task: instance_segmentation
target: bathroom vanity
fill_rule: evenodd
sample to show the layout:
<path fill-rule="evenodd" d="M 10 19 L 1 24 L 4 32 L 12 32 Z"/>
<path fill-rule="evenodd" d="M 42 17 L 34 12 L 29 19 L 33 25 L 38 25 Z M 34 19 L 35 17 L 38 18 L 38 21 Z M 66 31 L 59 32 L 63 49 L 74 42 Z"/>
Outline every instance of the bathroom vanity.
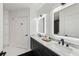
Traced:
<path fill-rule="evenodd" d="M 52 51 L 48 48 L 39 42 L 35 40 L 35 39 L 31 37 L 31 48 L 32 50 L 36 50 L 36 53 L 40 56 L 60 56 L 58 54 L 53 51 Z"/>
<path fill-rule="evenodd" d="M 57 42 L 53 40 L 49 42 L 43 41 L 41 36 L 40 38 L 38 35 L 35 35 L 31 36 L 31 49 L 33 50 L 37 50 L 35 51 L 39 54 L 37 55 L 44 56 L 79 56 L 79 49 L 71 46 L 71 45 L 68 47 L 64 45 L 62 45 Z"/>

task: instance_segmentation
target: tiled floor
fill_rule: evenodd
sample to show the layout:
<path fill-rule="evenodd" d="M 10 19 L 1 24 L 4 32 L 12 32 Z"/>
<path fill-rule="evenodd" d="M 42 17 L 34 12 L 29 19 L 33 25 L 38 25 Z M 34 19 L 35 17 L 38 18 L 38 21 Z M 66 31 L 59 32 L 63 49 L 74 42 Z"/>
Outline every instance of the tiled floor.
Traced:
<path fill-rule="evenodd" d="M 7 52 L 5 56 L 16 56 L 29 51 L 31 50 L 27 49 L 26 49 L 14 47 L 8 46 L 10 47 L 7 47 L 3 50 L 6 52 Z"/>

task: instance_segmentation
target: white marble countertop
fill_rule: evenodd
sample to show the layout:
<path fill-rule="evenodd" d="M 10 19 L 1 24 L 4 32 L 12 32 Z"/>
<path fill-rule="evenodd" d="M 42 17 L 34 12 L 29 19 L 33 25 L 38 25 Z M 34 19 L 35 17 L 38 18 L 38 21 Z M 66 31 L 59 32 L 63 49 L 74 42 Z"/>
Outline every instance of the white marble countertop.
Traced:
<path fill-rule="evenodd" d="M 52 51 L 53 51 L 58 54 L 62 56 L 79 56 L 79 49 L 75 48 L 70 46 L 68 47 L 61 45 L 57 44 L 59 43 L 54 41 L 53 40 L 49 42 L 46 42 L 42 40 L 42 37 L 40 37 L 37 35 L 32 35 L 31 37 L 33 38 L 40 43 L 51 50 Z"/>

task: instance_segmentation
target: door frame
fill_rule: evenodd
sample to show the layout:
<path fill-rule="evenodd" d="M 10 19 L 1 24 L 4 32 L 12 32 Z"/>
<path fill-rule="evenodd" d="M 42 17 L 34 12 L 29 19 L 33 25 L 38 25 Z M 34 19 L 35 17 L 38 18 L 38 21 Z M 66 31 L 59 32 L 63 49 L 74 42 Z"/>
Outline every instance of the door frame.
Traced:
<path fill-rule="evenodd" d="M 29 39 L 29 44 L 28 44 L 29 46 L 28 49 L 32 49 L 30 48 L 30 11 L 28 11 L 29 12 L 28 15 L 23 15 L 23 16 L 27 16 L 28 17 L 28 39 Z M 11 15 L 10 18 L 12 22 L 12 18 L 17 16 L 14 16 L 13 12 L 19 11 L 18 10 L 11 10 L 9 15 Z M 11 33 L 10 33 L 11 32 L 10 26 L 11 27 L 9 23 L 9 29 L 10 31 L 9 31 L 9 39 L 11 39 L 11 36 L 10 36 Z M 20 10 L 21 13 L 21 10 L 23 11 L 23 10 L 25 11 L 24 9 L 22 9 Z M 26 9 L 27 10 L 27 9 Z M 29 10 L 29 9 L 28 9 Z M 27 11 L 26 11 L 27 12 Z M 9 21 L 10 22 L 10 21 Z M 11 44 L 11 43 L 10 44 Z"/>

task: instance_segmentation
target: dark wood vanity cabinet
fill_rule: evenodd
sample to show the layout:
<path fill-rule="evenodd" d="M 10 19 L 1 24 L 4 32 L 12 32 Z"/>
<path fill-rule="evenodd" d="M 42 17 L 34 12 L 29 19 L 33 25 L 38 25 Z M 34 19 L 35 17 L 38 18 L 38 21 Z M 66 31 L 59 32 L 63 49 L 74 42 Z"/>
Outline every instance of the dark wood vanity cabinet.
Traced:
<path fill-rule="evenodd" d="M 42 43 L 37 42 L 36 40 L 31 37 L 31 50 L 32 48 L 33 52 L 34 50 L 38 57 L 39 56 L 59 56 L 59 55 L 49 49 L 41 44 Z"/>

